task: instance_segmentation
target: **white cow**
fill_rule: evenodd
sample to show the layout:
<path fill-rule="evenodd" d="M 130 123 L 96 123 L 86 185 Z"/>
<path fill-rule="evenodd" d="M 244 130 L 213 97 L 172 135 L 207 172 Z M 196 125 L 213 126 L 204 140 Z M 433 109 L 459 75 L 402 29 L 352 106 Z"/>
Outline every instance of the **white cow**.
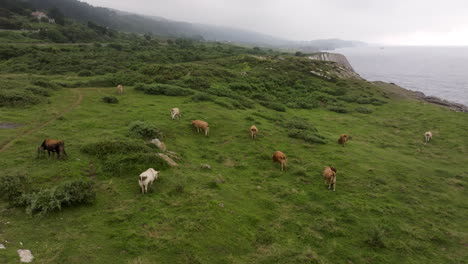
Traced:
<path fill-rule="evenodd" d="M 150 187 L 152 185 L 153 181 L 157 179 L 159 175 L 159 171 L 155 171 L 153 168 L 149 168 L 144 172 L 139 175 L 139 184 L 141 188 L 143 194 L 148 192 L 148 187 Z"/>
<path fill-rule="evenodd" d="M 175 118 L 180 119 L 181 114 L 179 108 L 172 108 L 171 111 L 171 117 L 173 121 Z"/>
<path fill-rule="evenodd" d="M 432 132 L 428 131 L 429 132 L 425 132 L 424 136 L 425 134 L 425 143 L 428 143 L 432 138 Z"/>

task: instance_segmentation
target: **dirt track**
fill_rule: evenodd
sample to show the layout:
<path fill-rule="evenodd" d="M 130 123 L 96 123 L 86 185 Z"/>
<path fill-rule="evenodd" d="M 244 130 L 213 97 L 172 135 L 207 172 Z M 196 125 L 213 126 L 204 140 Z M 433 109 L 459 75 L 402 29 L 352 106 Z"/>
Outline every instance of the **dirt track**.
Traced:
<path fill-rule="evenodd" d="M 82 90 L 80 88 L 76 88 L 71 90 L 73 93 L 77 94 L 77 98 L 72 104 L 62 111 L 61 111 L 59 115 L 56 116 L 45 122 L 41 123 L 34 127 L 21 133 L 14 138 L 8 141 L 4 142 L 1 143 L 0 148 L 0 153 L 4 152 L 6 150 L 16 141 L 21 138 L 25 136 L 27 136 L 45 127 L 72 110 L 79 105 L 80 105 L 84 97 L 83 94 Z"/>

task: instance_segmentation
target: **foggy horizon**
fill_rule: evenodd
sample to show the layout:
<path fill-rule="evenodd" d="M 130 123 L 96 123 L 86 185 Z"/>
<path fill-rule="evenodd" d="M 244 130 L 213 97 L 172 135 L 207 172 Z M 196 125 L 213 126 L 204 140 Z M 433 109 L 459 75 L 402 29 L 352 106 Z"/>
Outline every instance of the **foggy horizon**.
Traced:
<path fill-rule="evenodd" d="M 287 1 L 276 0 L 268 1 L 264 0 L 250 1 L 243 0 L 233 1 L 200 0 L 196 1 L 176 0 L 135 0 L 131 2 L 120 0 L 80 0 L 95 6 L 110 8 L 133 13 L 152 16 L 159 16 L 170 20 L 241 29 L 255 32 L 289 40 L 304 41 L 319 39 L 339 39 L 360 41 L 380 45 L 464 46 L 468 44 L 468 3 L 462 0 L 434 1 L 415 0 L 408 3 L 403 0 L 380 2 L 369 0 L 357 0 L 351 2 L 344 0 L 318 1 L 295 0 Z"/>

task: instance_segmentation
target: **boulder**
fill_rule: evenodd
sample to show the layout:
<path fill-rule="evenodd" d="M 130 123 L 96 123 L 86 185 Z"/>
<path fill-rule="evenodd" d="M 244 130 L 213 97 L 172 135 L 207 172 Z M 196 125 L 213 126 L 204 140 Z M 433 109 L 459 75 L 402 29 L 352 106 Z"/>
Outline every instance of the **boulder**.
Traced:
<path fill-rule="evenodd" d="M 164 160 L 165 160 L 168 165 L 172 167 L 177 167 L 178 165 L 175 161 L 166 155 L 162 153 L 158 153 L 156 154 L 160 157 Z"/>

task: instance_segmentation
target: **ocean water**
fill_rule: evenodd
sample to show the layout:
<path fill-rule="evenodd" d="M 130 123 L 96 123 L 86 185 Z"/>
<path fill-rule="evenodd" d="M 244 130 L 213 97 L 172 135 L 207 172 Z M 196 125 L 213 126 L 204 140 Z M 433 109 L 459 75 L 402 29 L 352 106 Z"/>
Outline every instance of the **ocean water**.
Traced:
<path fill-rule="evenodd" d="M 420 91 L 427 95 L 436 96 L 451 101 L 463 104 L 468 106 L 468 47 L 383 47 L 370 47 L 348 48 L 338 49 L 331 52 L 344 54 L 355 70 L 365 79 L 371 81 L 379 81 L 392 82 L 400 86 L 411 90 Z"/>

